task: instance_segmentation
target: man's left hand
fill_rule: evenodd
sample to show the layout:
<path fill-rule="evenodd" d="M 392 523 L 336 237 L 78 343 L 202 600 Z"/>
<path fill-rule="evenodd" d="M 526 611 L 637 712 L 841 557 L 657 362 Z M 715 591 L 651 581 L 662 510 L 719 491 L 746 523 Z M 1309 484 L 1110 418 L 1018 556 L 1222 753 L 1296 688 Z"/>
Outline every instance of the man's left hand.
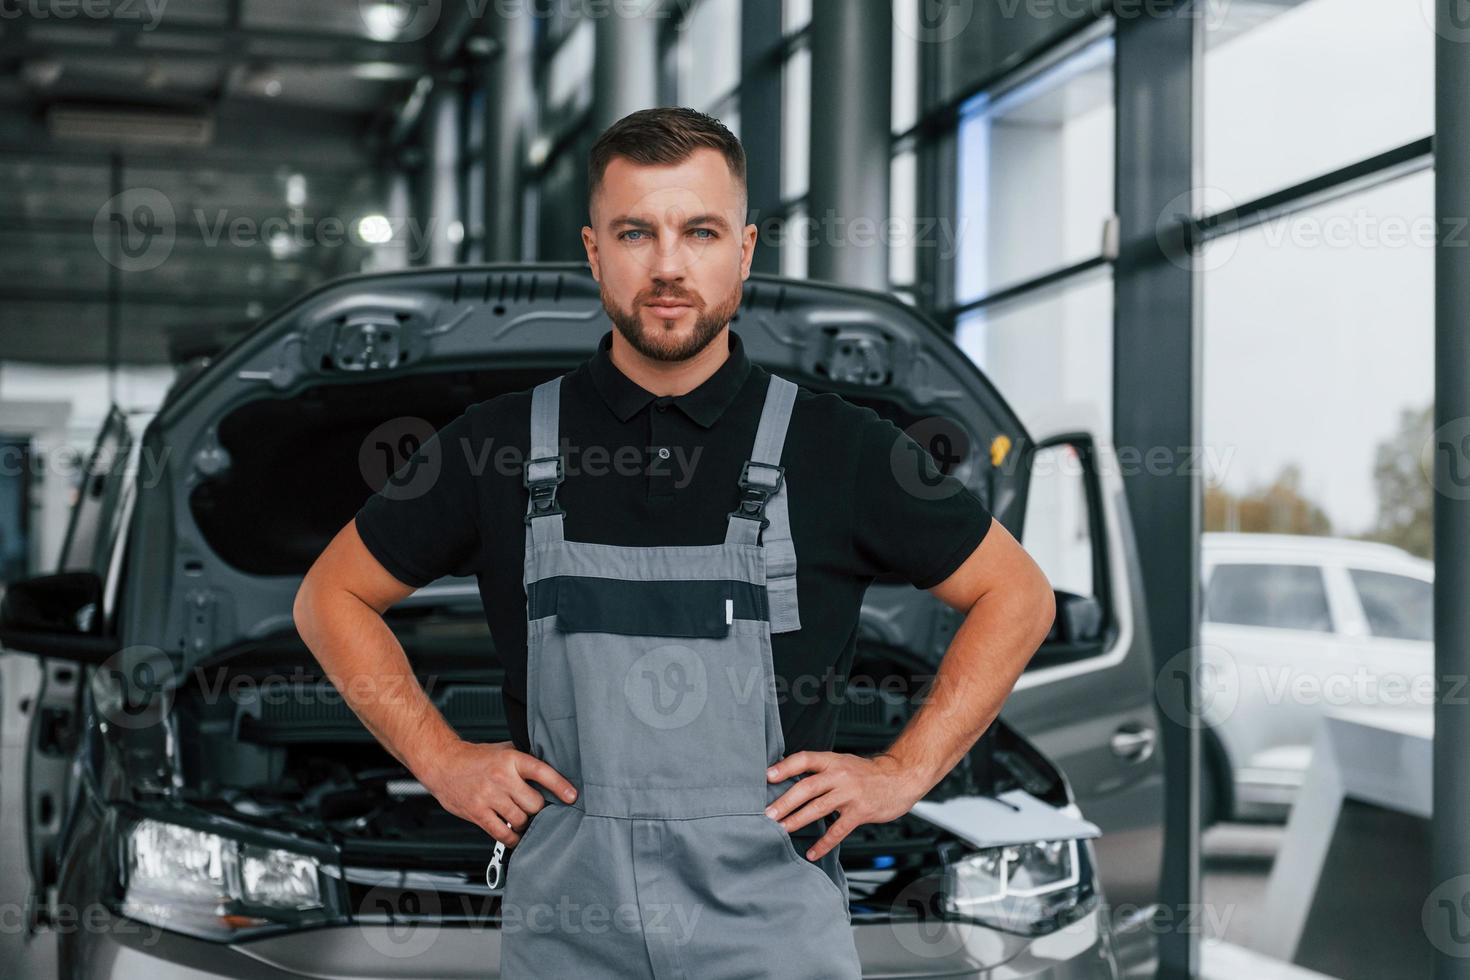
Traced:
<path fill-rule="evenodd" d="M 835 811 L 841 814 L 807 852 L 808 860 L 818 860 L 839 843 L 858 826 L 867 823 L 886 823 L 906 813 L 927 791 L 897 759 L 885 753 L 870 757 L 838 752 L 800 751 L 784 758 L 768 770 L 768 782 L 779 782 L 802 773 L 809 773 L 772 803 L 766 812 L 789 833 Z"/>

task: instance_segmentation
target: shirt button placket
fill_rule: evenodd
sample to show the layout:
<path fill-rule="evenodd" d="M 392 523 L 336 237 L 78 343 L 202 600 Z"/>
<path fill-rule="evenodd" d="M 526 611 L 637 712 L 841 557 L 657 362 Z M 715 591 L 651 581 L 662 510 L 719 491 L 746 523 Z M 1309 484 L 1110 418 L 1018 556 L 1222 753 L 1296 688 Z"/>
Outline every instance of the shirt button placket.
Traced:
<path fill-rule="evenodd" d="M 672 419 L 667 413 L 668 401 L 655 401 L 654 406 L 656 411 L 650 415 L 650 441 L 653 448 L 650 461 L 649 497 L 673 496 L 674 491 L 674 477 L 671 462 L 672 453 L 670 448 Z"/>

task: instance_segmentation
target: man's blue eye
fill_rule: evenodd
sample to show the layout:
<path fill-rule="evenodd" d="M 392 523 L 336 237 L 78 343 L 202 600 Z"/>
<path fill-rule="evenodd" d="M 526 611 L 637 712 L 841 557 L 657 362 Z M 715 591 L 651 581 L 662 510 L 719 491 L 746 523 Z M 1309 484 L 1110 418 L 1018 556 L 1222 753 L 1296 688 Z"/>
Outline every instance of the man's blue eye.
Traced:
<path fill-rule="evenodd" d="M 637 234 L 643 234 L 643 232 L 638 230 L 633 230 L 623 233 L 621 237 L 625 239 L 630 235 Z"/>
<path fill-rule="evenodd" d="M 702 233 L 706 234 L 710 236 L 714 236 L 715 232 L 711 229 L 695 229 L 695 233 Z"/>

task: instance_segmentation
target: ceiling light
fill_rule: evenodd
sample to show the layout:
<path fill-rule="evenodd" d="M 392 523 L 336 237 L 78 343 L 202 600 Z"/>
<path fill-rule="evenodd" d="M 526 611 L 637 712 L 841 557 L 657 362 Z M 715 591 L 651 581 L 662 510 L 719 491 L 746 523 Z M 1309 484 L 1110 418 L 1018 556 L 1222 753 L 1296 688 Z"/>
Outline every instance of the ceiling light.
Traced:
<path fill-rule="evenodd" d="M 391 224 L 386 216 L 379 214 L 373 214 L 362 217 L 358 222 L 357 227 L 358 234 L 362 241 L 370 245 L 383 245 L 390 241 L 393 236 Z"/>
<path fill-rule="evenodd" d="M 362 18 L 370 36 L 379 41 L 389 41 L 396 38 L 404 25 L 405 17 L 396 3 L 383 1 L 365 5 L 362 9 Z"/>

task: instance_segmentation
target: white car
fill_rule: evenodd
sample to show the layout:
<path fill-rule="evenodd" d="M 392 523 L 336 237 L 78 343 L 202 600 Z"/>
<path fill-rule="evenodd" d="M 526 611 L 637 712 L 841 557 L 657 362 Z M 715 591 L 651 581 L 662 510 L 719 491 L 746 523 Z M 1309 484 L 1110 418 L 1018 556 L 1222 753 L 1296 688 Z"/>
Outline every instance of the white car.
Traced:
<path fill-rule="evenodd" d="M 1390 545 L 1334 538 L 1271 534 L 1205 533 L 1202 540 L 1200 712 L 1204 722 L 1202 789 L 1204 822 L 1228 819 L 1285 819 L 1304 779 L 1319 718 L 1337 708 L 1366 708 L 1398 713 L 1433 710 L 1432 563 Z"/>

